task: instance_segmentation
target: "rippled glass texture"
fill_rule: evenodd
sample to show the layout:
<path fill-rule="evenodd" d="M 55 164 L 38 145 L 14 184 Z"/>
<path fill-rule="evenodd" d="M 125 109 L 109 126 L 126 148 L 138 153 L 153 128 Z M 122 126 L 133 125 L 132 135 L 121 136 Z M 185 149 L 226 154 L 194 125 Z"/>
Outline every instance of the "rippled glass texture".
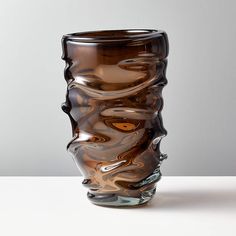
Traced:
<path fill-rule="evenodd" d="M 142 204 L 149 201 L 155 192 L 155 184 L 161 178 L 160 165 L 166 155 L 161 153 L 159 147 L 161 140 L 167 133 L 162 123 L 161 111 L 163 106 L 162 89 L 167 83 L 165 73 L 167 64 L 168 46 L 168 40 L 165 32 L 157 30 L 106 30 L 104 31 L 83 32 L 64 35 L 62 40 L 63 52 L 62 58 L 66 63 L 64 74 L 67 84 L 66 100 L 62 107 L 63 111 L 67 113 L 71 121 L 73 137 L 67 146 L 84 177 L 83 185 L 88 188 L 88 198 L 97 205 L 112 206 L 129 206 Z"/>

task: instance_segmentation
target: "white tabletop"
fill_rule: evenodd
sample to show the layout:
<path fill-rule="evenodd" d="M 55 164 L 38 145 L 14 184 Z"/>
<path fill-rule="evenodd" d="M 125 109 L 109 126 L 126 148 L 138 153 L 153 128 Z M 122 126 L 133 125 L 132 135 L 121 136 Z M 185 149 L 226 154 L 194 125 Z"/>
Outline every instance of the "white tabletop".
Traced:
<path fill-rule="evenodd" d="M 86 189 L 81 185 L 82 177 L 0 177 L 0 235 L 3 236 L 39 236 L 61 236 L 106 235 L 119 236 L 123 235 L 142 236 L 154 235 L 187 236 L 201 236 L 205 235 L 210 236 L 236 236 L 236 177 L 163 177 L 158 184 L 157 193 L 153 200 L 146 207 L 122 209 L 100 207 L 92 204 L 87 200 L 86 193 Z"/>

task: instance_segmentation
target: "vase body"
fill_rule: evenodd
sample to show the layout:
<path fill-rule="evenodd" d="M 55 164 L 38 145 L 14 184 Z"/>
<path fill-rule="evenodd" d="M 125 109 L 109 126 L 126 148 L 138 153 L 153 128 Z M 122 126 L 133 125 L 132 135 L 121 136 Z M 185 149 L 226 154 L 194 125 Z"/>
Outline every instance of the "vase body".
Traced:
<path fill-rule="evenodd" d="M 62 37 L 63 59 L 66 63 L 64 74 L 67 85 L 66 101 L 62 106 L 63 111 L 67 113 L 71 121 L 73 138 L 67 146 L 84 178 L 83 185 L 88 188 L 88 198 L 97 205 L 110 206 L 131 206 L 143 204 L 149 201 L 155 193 L 157 183 L 161 177 L 160 166 L 162 161 L 167 156 L 159 151 L 160 141 L 167 133 L 162 123 L 161 112 L 163 106 L 162 89 L 167 83 L 165 73 L 167 64 L 168 46 L 168 40 L 165 32 L 157 30 L 107 30 L 99 31 L 83 32 L 65 35 Z"/>

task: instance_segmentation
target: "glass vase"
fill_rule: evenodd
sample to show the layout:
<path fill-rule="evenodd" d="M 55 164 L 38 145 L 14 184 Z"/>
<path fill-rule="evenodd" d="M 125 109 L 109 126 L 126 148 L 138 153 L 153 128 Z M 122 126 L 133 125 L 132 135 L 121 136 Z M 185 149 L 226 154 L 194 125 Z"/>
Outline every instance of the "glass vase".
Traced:
<path fill-rule="evenodd" d="M 84 178 L 83 185 L 88 188 L 88 199 L 95 204 L 105 206 L 134 206 L 146 203 L 154 196 L 156 189 L 156 183 L 161 179 L 160 164 L 167 156 L 160 152 L 160 141 L 167 133 L 162 123 L 161 111 L 163 106 L 162 89 L 168 83 L 165 74 L 167 64 L 168 46 L 168 39 L 165 31 L 148 29 L 127 29 L 125 30 L 110 30 L 81 32 L 64 35 L 62 39 L 63 54 L 62 58 L 66 64 L 64 72 L 67 87 L 66 100 L 62 105 L 63 111 L 68 114 L 71 122 L 73 138 L 67 146 Z"/>

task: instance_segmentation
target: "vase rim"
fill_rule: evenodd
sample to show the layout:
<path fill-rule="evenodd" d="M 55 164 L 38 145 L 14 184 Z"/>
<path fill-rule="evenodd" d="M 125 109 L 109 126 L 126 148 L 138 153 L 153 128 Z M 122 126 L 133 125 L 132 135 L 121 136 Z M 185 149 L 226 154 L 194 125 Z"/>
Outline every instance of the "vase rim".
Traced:
<path fill-rule="evenodd" d="M 151 29 L 112 29 L 110 30 L 102 30 L 88 31 L 71 33 L 63 35 L 63 36 L 62 40 L 66 40 L 80 42 L 84 42 L 89 43 L 89 42 L 93 43 L 100 42 L 115 42 L 119 41 L 136 40 L 141 40 L 159 37 L 162 36 L 165 32 L 161 30 Z"/>

